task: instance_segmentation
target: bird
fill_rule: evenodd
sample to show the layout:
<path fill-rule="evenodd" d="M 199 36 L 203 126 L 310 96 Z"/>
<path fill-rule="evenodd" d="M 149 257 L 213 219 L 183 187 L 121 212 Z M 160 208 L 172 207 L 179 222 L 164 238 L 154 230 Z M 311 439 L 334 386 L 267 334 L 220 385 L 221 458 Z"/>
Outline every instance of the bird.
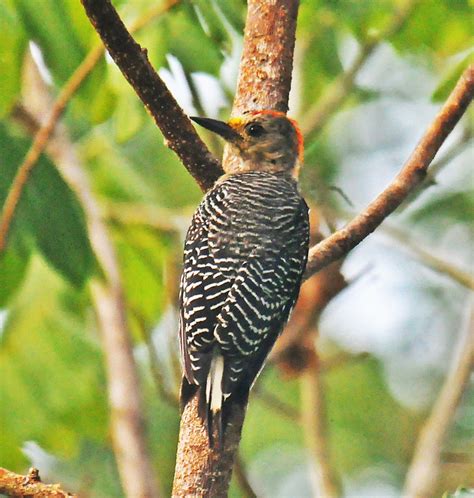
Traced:
<path fill-rule="evenodd" d="M 233 160 L 224 162 L 224 173 L 205 196 L 195 212 L 185 238 L 182 274 L 179 293 L 179 331 L 180 353 L 184 371 L 181 389 L 182 410 L 194 396 L 198 396 L 198 413 L 206 427 L 210 446 L 214 444 L 214 430 L 222 445 L 229 419 L 236 405 L 246 407 L 250 390 L 262 368 L 271 349 L 286 323 L 297 298 L 307 260 L 309 240 L 308 208 L 299 191 L 298 176 L 303 157 L 303 138 L 296 122 L 279 111 L 264 110 L 247 112 L 226 122 L 204 117 L 190 117 L 193 121 L 223 138 L 228 144 Z"/>

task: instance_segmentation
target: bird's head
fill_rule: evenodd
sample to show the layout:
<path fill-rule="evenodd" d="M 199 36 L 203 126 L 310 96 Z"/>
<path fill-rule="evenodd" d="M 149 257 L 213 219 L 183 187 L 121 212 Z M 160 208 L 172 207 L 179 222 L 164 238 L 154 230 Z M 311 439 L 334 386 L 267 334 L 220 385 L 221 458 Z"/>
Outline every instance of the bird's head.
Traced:
<path fill-rule="evenodd" d="M 287 117 L 284 113 L 275 111 L 253 111 L 244 114 L 243 116 L 230 119 L 227 123 L 209 118 L 191 117 L 193 121 L 223 137 L 230 145 L 237 159 L 236 161 L 231 161 L 227 173 L 231 174 L 250 171 L 264 171 L 277 173 L 284 172 L 297 178 L 300 163 L 303 161 L 303 138 L 298 126 L 295 121 Z"/>

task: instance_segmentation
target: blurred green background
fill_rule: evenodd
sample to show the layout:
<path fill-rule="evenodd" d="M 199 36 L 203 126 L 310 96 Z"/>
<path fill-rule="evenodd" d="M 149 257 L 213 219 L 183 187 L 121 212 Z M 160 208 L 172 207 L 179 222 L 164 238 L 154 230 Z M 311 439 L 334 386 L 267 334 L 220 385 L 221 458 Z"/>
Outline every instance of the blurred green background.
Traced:
<path fill-rule="evenodd" d="M 332 300 L 319 320 L 318 349 L 323 371 L 331 462 L 341 477 L 347 497 L 397 497 L 400 493 L 421 423 L 427 416 L 450 365 L 457 339 L 467 325 L 470 292 L 456 275 L 468 275 L 473 268 L 473 235 L 472 111 L 463 118 L 439 154 L 436 175 L 345 260 L 342 270 L 349 286 Z M 121 497 L 111 444 L 102 348 L 88 283 L 99 270 L 91 246 L 81 203 L 56 168 L 57 154 L 43 154 L 27 185 L 12 226 L 7 250 L 0 258 L 0 465 L 21 473 L 32 464 L 40 468 L 42 477 L 94 497 Z M 290 114 L 300 121 L 306 133 L 306 155 L 301 188 L 312 208 L 321 212 L 321 231 L 326 234 L 362 209 L 395 176 L 472 56 L 473 3 L 467 0 L 301 0 Z M 183 239 L 190 217 L 203 194 L 176 158 L 165 146 L 161 135 L 124 78 L 108 57 L 103 57 L 70 102 L 61 123 L 62 144 L 86 172 L 117 251 L 145 404 L 147 431 L 155 467 L 167 495 L 171 488 L 179 421 L 178 408 L 170 400 L 178 390 L 176 297 Z M 0 207 L 33 138 L 27 117 L 43 120 L 55 96 L 98 40 L 78 0 L 0 0 Z M 148 10 L 160 3 L 154 0 L 114 1 L 126 24 L 144 18 L 148 23 L 135 35 L 186 112 L 224 118 L 229 115 L 238 69 L 246 7 L 242 0 L 184 0 L 161 16 L 151 17 Z M 309 459 L 299 417 L 301 379 L 286 380 L 275 365 L 268 365 L 259 382 L 260 389 L 284 403 L 289 413 L 282 414 L 258 394 L 252 395 L 241 446 L 241 456 L 255 491 L 259 497 L 312 497 Z M 474 484 L 474 391 L 471 386 L 463 399 L 443 449 L 439 493 Z M 369 45 L 373 46 L 347 90 L 347 96 L 319 128 L 313 112 L 338 78 Z M 204 133 L 203 137 L 218 155 L 221 145 Z M 233 481 L 230 496 L 244 496 L 237 482 Z"/>

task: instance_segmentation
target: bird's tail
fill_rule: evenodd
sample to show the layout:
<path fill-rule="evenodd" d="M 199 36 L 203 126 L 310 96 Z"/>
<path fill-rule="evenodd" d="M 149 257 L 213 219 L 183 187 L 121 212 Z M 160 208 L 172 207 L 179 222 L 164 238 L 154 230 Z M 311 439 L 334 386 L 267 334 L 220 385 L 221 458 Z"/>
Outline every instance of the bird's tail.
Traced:
<path fill-rule="evenodd" d="M 214 354 L 212 358 L 206 381 L 205 387 L 200 394 L 199 405 L 199 413 L 202 419 L 206 423 L 210 446 L 214 446 L 214 431 L 217 433 L 218 441 L 222 446 L 224 436 L 223 411 L 224 396 L 222 388 L 224 372 L 224 357 L 220 354 Z"/>
<path fill-rule="evenodd" d="M 211 360 L 207 377 L 203 386 L 190 383 L 184 376 L 181 391 L 181 399 L 183 408 L 197 392 L 198 398 L 198 414 L 203 421 L 207 430 L 210 447 L 214 446 L 214 435 L 217 434 L 218 443 L 222 446 L 224 438 L 225 425 L 224 414 L 224 405 L 226 397 L 222 389 L 224 373 L 224 360 L 223 356 L 219 354 L 214 354 Z"/>

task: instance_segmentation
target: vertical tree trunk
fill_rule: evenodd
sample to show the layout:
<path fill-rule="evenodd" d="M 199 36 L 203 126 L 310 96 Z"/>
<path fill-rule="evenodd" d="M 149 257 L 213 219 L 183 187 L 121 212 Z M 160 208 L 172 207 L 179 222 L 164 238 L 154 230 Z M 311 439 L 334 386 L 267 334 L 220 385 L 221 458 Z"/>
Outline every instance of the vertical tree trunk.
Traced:
<path fill-rule="evenodd" d="M 271 109 L 286 112 L 291 82 L 298 0 L 249 0 L 243 48 L 238 85 L 233 110 L 233 115 L 239 115 L 248 110 Z M 240 440 L 243 422 L 245 417 L 245 408 L 234 411 L 228 423 L 224 447 L 210 449 L 205 428 L 197 413 L 197 399 L 193 399 L 185 408 L 181 420 L 173 493 L 173 497 L 193 496 L 216 497 L 226 496 L 231 476 L 234 459 Z M 226 152 L 224 161 L 229 162 L 233 160 L 230 153 Z"/>

